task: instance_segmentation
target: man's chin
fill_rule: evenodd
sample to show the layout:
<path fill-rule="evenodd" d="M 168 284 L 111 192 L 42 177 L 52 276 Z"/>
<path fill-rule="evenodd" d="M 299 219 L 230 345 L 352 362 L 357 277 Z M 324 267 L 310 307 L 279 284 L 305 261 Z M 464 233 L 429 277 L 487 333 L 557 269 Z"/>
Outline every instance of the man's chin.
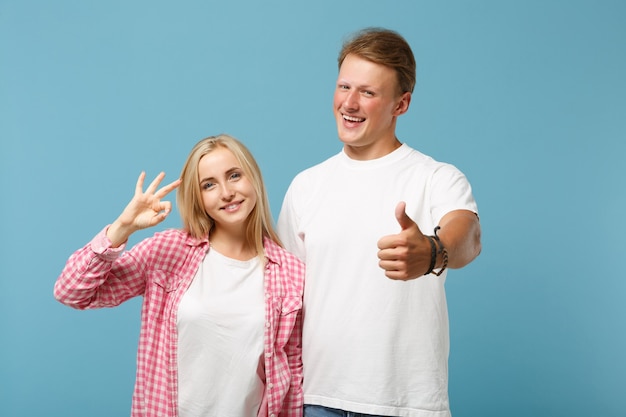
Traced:
<path fill-rule="evenodd" d="M 348 145 L 355 146 L 359 146 L 360 136 L 355 133 L 357 132 L 347 132 L 339 130 L 338 135 L 339 140 L 345 144 Z"/>

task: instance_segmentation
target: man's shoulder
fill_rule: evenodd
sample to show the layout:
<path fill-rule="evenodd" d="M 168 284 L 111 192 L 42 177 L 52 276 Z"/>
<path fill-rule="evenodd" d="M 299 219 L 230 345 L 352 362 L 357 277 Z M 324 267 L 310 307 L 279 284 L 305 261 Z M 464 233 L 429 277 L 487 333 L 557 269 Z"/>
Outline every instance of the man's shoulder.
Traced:
<path fill-rule="evenodd" d="M 294 180 L 301 180 L 305 178 L 315 177 L 319 175 L 323 175 L 334 167 L 337 163 L 340 157 L 341 153 L 337 153 L 324 160 L 301 171 L 295 176 Z"/>
<path fill-rule="evenodd" d="M 406 150 L 407 148 L 406 156 L 407 160 L 410 164 L 414 166 L 418 166 L 435 172 L 444 171 L 458 171 L 457 167 L 451 163 L 443 161 L 429 155 L 423 153 L 407 145 Z"/>

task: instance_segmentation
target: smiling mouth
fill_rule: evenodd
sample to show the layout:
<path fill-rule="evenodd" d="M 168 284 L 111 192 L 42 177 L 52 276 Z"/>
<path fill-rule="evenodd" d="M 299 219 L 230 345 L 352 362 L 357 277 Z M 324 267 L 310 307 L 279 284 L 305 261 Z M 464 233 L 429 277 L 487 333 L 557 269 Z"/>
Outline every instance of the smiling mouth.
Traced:
<path fill-rule="evenodd" d="M 365 121 L 365 118 L 361 118 L 352 116 L 348 116 L 344 114 L 342 114 L 342 116 L 345 121 L 359 123 Z"/>
<path fill-rule="evenodd" d="M 241 200 L 240 202 L 232 203 L 221 208 L 221 210 L 230 211 L 232 211 L 239 207 L 242 203 Z"/>

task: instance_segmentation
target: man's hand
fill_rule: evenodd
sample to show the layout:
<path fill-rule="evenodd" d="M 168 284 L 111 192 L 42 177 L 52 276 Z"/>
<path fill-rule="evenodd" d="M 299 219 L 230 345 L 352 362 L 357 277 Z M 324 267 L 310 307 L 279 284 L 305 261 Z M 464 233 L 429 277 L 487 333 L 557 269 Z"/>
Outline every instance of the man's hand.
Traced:
<path fill-rule="evenodd" d="M 395 216 L 401 228 L 400 233 L 393 235 L 384 236 L 378 242 L 378 248 L 379 266 L 384 270 L 387 277 L 396 280 L 408 280 L 417 278 L 423 275 L 428 269 L 430 264 L 432 251 L 430 243 L 428 239 L 421 231 L 417 225 L 406 213 L 406 202 L 399 202 L 395 211 Z"/>

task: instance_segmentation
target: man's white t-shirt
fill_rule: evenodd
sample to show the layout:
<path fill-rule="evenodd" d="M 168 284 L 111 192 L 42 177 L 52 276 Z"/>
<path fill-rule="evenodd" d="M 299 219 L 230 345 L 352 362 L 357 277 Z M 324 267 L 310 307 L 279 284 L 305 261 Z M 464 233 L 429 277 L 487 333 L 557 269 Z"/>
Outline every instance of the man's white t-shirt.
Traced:
<path fill-rule="evenodd" d="M 400 227 L 394 215 L 396 205 L 402 201 L 407 203 L 407 213 L 425 234 L 432 234 L 441 217 L 453 210 L 462 209 L 478 212 L 470 186 L 463 174 L 453 166 L 438 162 L 404 144 L 392 153 L 376 160 L 354 161 L 342 152 L 296 176 L 285 197 L 277 225 L 280 238 L 287 248 L 306 263 L 304 306 L 303 350 L 305 403 L 376 415 L 427 417 L 450 417 L 448 394 L 448 368 L 449 340 L 448 317 L 444 285 L 447 272 L 438 277 L 433 274 L 405 282 L 388 279 L 378 265 L 377 242 L 382 236 L 399 233 Z"/>

